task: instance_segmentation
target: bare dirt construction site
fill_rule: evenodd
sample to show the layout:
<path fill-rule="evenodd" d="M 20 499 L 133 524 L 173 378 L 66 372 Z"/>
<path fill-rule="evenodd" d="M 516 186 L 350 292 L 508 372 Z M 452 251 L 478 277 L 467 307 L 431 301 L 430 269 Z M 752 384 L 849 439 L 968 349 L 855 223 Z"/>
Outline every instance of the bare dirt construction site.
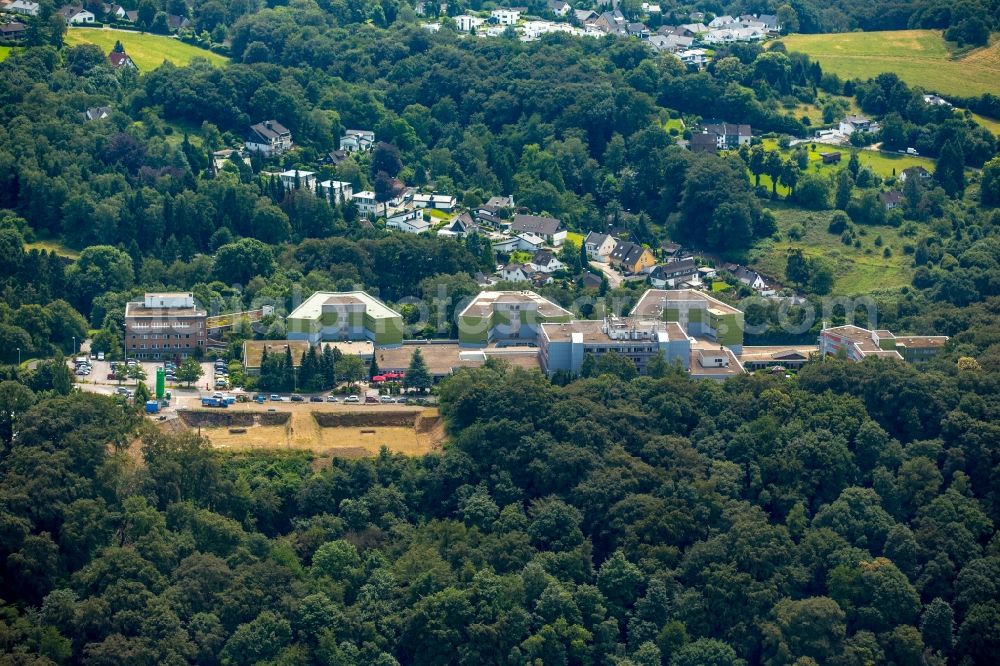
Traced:
<path fill-rule="evenodd" d="M 193 409 L 177 411 L 179 418 L 188 428 L 199 433 L 218 449 L 236 451 L 265 450 L 309 450 L 320 458 L 339 457 L 360 457 L 376 455 L 383 445 L 394 452 L 410 455 L 421 455 L 439 449 L 444 439 L 444 429 L 437 409 L 396 405 L 332 405 L 313 403 L 283 404 L 274 411 L 266 411 L 253 403 L 233 405 L 225 410 Z"/>

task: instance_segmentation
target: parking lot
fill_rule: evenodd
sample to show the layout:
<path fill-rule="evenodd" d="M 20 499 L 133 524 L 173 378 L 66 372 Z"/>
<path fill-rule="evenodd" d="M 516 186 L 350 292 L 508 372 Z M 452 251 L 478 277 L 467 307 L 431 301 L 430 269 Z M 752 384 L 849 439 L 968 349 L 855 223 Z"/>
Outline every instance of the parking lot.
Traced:
<path fill-rule="evenodd" d="M 96 392 L 107 393 L 113 392 L 114 387 L 119 385 L 119 381 L 107 378 L 111 372 L 111 363 L 107 361 L 98 361 L 90 358 L 91 372 L 89 376 L 74 375 L 75 382 L 86 390 L 90 388 L 97 389 Z M 214 366 L 211 360 L 201 363 L 203 374 L 198 383 L 191 385 L 201 391 L 213 390 L 214 384 L 213 378 Z M 146 378 L 144 382 L 152 394 L 155 390 L 156 370 L 162 366 L 162 362 L 142 361 L 138 362 L 146 372 Z M 178 382 L 167 382 L 166 387 L 170 389 L 186 387 L 186 384 Z M 135 387 L 135 380 L 126 378 L 120 384 L 126 387 Z M 74 366 L 73 359 L 68 359 L 69 366 L 72 370 Z M 104 387 L 110 389 L 105 392 Z"/>

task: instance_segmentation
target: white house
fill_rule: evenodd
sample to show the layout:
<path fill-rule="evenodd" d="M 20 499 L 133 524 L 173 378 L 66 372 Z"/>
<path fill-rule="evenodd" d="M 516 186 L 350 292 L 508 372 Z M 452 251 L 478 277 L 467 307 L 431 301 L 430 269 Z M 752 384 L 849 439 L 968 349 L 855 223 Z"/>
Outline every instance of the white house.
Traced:
<path fill-rule="evenodd" d="M 500 26 L 515 26 L 520 19 L 521 12 L 519 10 L 502 8 L 493 10 L 492 9 L 491 16 Z"/>
<path fill-rule="evenodd" d="M 361 191 L 354 194 L 352 200 L 356 206 L 358 211 L 361 216 L 369 218 L 374 217 L 376 213 L 376 194 L 372 191 Z"/>
<path fill-rule="evenodd" d="M 687 49 L 674 54 L 686 65 L 701 68 L 708 62 L 707 52 L 703 49 Z"/>
<path fill-rule="evenodd" d="M 280 154 L 292 147 L 292 139 L 290 131 L 275 120 L 267 120 L 251 125 L 245 143 L 247 149 L 252 152 L 258 152 L 267 157 Z"/>
<path fill-rule="evenodd" d="M 447 212 L 453 211 L 457 203 L 455 197 L 449 195 L 437 194 L 413 194 L 413 202 L 416 208 L 431 208 Z"/>
<path fill-rule="evenodd" d="M 4 11 L 19 14 L 33 16 L 37 16 L 39 12 L 40 8 L 39 4 L 30 0 L 15 0 L 4 8 Z"/>
<path fill-rule="evenodd" d="M 617 244 L 616 239 L 611 235 L 594 232 L 590 232 L 584 239 L 584 245 L 587 254 L 590 259 L 603 263 L 608 263 L 610 255 L 614 250 Z"/>
<path fill-rule="evenodd" d="M 320 189 L 325 195 L 328 201 L 332 204 L 342 204 L 352 199 L 353 195 L 353 186 L 350 182 L 327 180 L 319 184 Z"/>
<path fill-rule="evenodd" d="M 563 268 L 565 264 L 558 259 L 551 250 L 543 249 L 535 253 L 528 265 L 531 270 L 535 272 L 546 273 L 552 273 Z"/>
<path fill-rule="evenodd" d="M 485 23 L 485 19 L 478 17 L 462 14 L 453 18 L 456 22 L 458 29 L 463 32 L 469 32 L 479 27 Z"/>
<path fill-rule="evenodd" d="M 295 188 L 314 190 L 316 182 L 315 172 L 292 169 L 280 173 L 279 176 L 282 184 L 286 190 L 297 189 Z"/>
<path fill-rule="evenodd" d="M 69 24 L 74 25 L 94 23 L 96 18 L 93 13 L 79 6 L 65 5 L 58 12 L 66 21 Z"/>
<path fill-rule="evenodd" d="M 493 246 L 496 251 L 504 253 L 509 253 L 515 251 L 519 251 L 536 252 L 545 245 L 545 239 L 532 233 L 525 232 L 512 237 L 503 237 L 498 239 L 493 242 Z"/>
<path fill-rule="evenodd" d="M 375 135 L 373 131 L 351 129 L 347 129 L 340 140 L 340 148 L 350 153 L 355 152 L 366 152 L 373 149 L 375 141 Z"/>
<path fill-rule="evenodd" d="M 562 0 L 548 0 L 547 6 L 550 11 L 557 16 L 562 17 L 566 16 L 573 8 L 566 2 Z"/>
<path fill-rule="evenodd" d="M 737 23 L 736 19 L 729 15 L 722 15 L 714 18 L 708 25 L 709 28 L 716 29 L 720 29 Z"/>
<path fill-rule="evenodd" d="M 409 210 L 395 213 L 389 216 L 386 220 L 386 228 L 400 231 L 408 233 L 422 233 L 426 231 L 430 228 L 430 223 L 424 220 L 422 212 L 418 210 Z"/>
<path fill-rule="evenodd" d="M 515 263 L 504 265 L 499 271 L 499 275 L 503 281 L 519 282 L 528 281 L 531 273 L 530 267 L 526 265 Z"/>
<path fill-rule="evenodd" d="M 840 121 L 839 126 L 839 132 L 848 137 L 856 131 L 863 132 L 872 131 L 872 121 L 865 116 L 855 115 L 849 115 Z"/>
<path fill-rule="evenodd" d="M 776 291 L 767 285 L 762 276 L 758 273 L 742 266 L 730 267 L 731 272 L 740 282 L 749 287 L 763 296 L 773 295 Z"/>

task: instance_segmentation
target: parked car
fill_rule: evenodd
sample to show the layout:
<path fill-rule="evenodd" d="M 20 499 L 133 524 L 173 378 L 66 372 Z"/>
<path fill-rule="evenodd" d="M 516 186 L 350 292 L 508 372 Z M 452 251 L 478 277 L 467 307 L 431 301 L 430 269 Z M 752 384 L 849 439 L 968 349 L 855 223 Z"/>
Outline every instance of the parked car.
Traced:
<path fill-rule="evenodd" d="M 255 396 L 254 401 L 259 404 L 263 404 L 266 400 L 266 396 L 262 395 L 259 395 Z"/>
<path fill-rule="evenodd" d="M 379 401 L 384 404 L 390 404 L 395 402 L 393 398 L 391 396 L 387 395 L 382 395 L 384 396 L 380 396 Z"/>
<path fill-rule="evenodd" d="M 303 402 L 304 400 L 303 396 L 295 394 L 293 394 L 289 399 L 293 402 Z"/>
<path fill-rule="evenodd" d="M 270 401 L 275 401 L 279 402 L 283 399 L 280 395 L 276 394 L 271 394 L 269 397 Z"/>
<path fill-rule="evenodd" d="M 356 395 L 353 395 L 346 397 L 344 401 L 346 403 L 358 403 L 360 402 L 360 398 Z"/>
<path fill-rule="evenodd" d="M 337 403 L 339 402 L 339 398 L 335 396 L 331 395 L 330 395 L 326 397 L 326 402 L 331 403 Z"/>
<path fill-rule="evenodd" d="M 379 403 L 379 399 L 375 396 L 366 396 L 364 402 L 366 404 L 377 404 Z"/>
<path fill-rule="evenodd" d="M 324 399 L 320 396 L 311 396 L 310 398 L 310 402 L 317 403 L 322 403 Z"/>
<path fill-rule="evenodd" d="M 165 381 L 175 382 L 177 380 L 176 379 L 175 375 L 169 373 L 165 375 Z"/>
<path fill-rule="evenodd" d="M 116 394 L 128 396 L 131 393 L 130 390 L 124 387 L 118 387 L 115 391 Z"/>
<path fill-rule="evenodd" d="M 97 360 L 100 361 L 104 361 L 105 359 L 105 353 L 103 352 L 98 352 L 96 356 Z"/>

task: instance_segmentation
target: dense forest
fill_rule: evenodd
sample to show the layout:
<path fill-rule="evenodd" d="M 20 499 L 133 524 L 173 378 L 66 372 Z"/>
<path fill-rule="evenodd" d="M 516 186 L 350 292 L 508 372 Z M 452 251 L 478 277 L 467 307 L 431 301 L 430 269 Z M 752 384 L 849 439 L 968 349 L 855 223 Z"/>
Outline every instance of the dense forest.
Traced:
<path fill-rule="evenodd" d="M 2 663 L 165 664 L 618 664 L 690 666 L 752 664 L 992 664 L 1000 647 L 1000 544 L 998 536 L 998 372 L 965 365 L 927 372 L 873 358 L 861 365 L 832 360 L 807 366 L 794 381 L 764 377 L 697 383 L 679 375 L 624 381 L 609 374 L 557 388 L 538 374 L 491 364 L 447 379 L 439 394 L 452 442 L 443 452 L 416 459 L 390 454 L 314 467 L 306 454 L 221 454 L 191 435 L 172 436 L 141 426 L 125 403 L 88 394 L 35 393 L 16 381 L 0 382 L 0 414 L 6 434 L 0 466 Z"/>

